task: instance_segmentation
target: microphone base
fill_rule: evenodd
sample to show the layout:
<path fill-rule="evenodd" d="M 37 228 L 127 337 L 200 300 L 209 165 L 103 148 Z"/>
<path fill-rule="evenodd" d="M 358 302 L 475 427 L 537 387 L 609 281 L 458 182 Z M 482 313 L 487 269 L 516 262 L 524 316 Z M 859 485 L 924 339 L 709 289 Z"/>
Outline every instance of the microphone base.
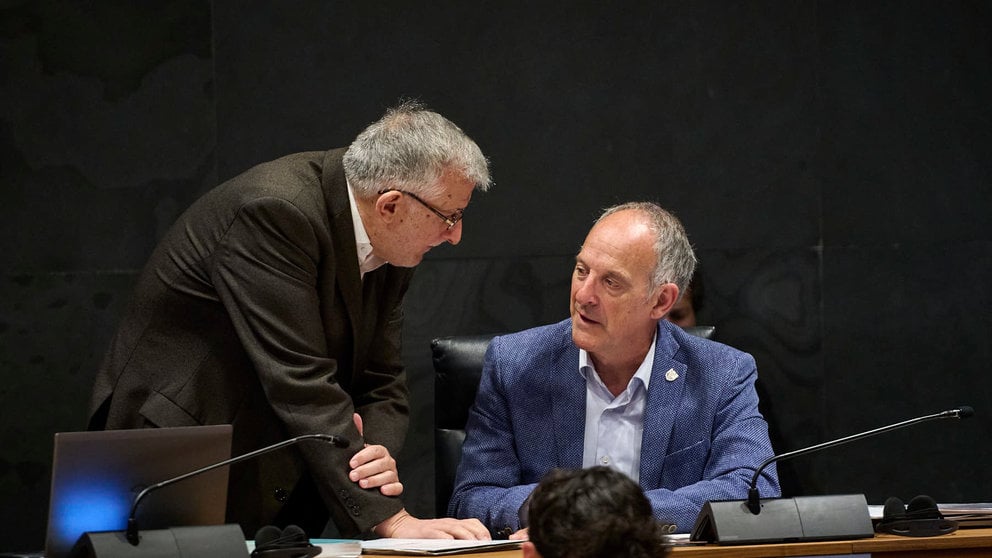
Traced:
<path fill-rule="evenodd" d="M 816 496 L 761 500 L 761 512 L 755 515 L 748 509 L 746 500 L 709 501 L 703 506 L 691 532 L 690 541 L 714 542 L 721 545 L 818 541 L 869 538 L 874 537 L 874 530 L 864 495 L 848 495 Z"/>
<path fill-rule="evenodd" d="M 139 532 L 139 544 L 135 546 L 128 542 L 125 531 L 86 532 L 82 535 L 70 553 L 70 558 L 177 558 L 195 556 L 201 556 L 215 558 L 245 558 L 249 556 L 245 537 L 239 525 L 229 524 L 212 526 L 179 527 L 156 530 L 143 530 Z"/>

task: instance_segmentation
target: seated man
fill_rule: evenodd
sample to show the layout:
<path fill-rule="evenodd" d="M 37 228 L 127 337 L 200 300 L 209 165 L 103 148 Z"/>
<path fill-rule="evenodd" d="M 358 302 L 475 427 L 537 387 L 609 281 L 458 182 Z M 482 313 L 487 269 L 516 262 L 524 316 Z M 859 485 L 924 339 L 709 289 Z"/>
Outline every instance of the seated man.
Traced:
<path fill-rule="evenodd" d="M 755 362 L 752 356 L 727 346 L 690 335 L 664 319 L 692 276 L 696 260 L 680 221 L 653 203 L 630 203 L 607 209 L 590 231 L 576 259 L 571 288 L 571 320 L 494 338 L 487 351 L 479 389 L 466 426 L 467 435 L 448 512 L 459 518 L 478 518 L 491 530 L 505 535 L 521 528 L 518 511 L 541 477 L 554 468 L 573 469 L 605 464 L 626 474 L 642 486 L 658 520 L 675 525 L 676 532 L 688 532 L 705 501 L 745 498 L 752 473 L 772 453 L 767 424 L 758 409 Z M 771 497 L 780 493 L 775 468 L 767 467 L 758 482 L 761 494 Z"/>
<path fill-rule="evenodd" d="M 529 541 L 522 543 L 523 558 L 597 558 L 601 557 L 654 558 L 664 556 L 668 551 L 662 527 L 653 517 L 651 505 L 637 484 L 625 475 L 607 467 L 597 466 L 592 468 L 566 471 L 556 469 L 543 478 L 530 497 L 528 507 Z"/>

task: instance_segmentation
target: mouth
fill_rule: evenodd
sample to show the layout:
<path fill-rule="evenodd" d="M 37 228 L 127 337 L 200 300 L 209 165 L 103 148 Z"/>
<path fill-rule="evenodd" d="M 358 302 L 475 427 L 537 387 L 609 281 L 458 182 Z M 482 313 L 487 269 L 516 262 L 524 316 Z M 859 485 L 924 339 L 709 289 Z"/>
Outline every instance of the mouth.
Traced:
<path fill-rule="evenodd" d="M 577 308 L 574 314 L 577 322 L 584 325 L 598 325 L 599 322 L 588 317 L 580 310 Z"/>

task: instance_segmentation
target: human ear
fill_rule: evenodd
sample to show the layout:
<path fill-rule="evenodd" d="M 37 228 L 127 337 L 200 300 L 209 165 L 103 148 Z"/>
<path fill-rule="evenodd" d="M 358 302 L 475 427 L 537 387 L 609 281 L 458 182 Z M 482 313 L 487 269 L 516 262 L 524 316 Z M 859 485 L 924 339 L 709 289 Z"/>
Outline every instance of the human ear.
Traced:
<path fill-rule="evenodd" d="M 666 315 L 674 306 L 678 299 L 679 290 L 678 286 L 673 283 L 666 283 L 657 288 L 658 292 L 653 300 L 654 304 L 652 308 L 651 315 L 653 319 L 660 319 Z"/>
<path fill-rule="evenodd" d="M 375 203 L 375 213 L 386 222 L 390 222 L 395 217 L 398 210 L 397 204 L 402 195 L 398 190 L 387 190 L 378 196 Z"/>

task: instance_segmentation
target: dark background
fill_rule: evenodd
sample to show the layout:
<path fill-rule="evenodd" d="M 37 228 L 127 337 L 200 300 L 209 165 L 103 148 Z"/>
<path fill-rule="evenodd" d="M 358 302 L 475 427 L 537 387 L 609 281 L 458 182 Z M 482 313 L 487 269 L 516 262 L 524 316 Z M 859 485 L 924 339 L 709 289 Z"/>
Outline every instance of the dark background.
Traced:
<path fill-rule="evenodd" d="M 39 549 L 43 542 L 53 432 L 83 429 L 92 377 L 142 266 L 159 237 L 185 207 L 219 180 L 289 152 L 342 146 L 401 97 L 418 98 L 462 126 L 490 157 L 496 185 L 468 208 L 462 245 L 437 248 L 421 266 L 407 300 L 405 348 L 413 397 L 413 425 L 400 464 L 409 509 L 425 517 L 433 510 L 431 337 L 516 330 L 565 318 L 572 258 L 597 212 L 609 203 L 654 199 L 681 216 L 703 263 L 707 297 L 700 321 L 718 326 L 718 339 L 755 355 L 775 448 L 782 452 L 962 404 L 972 404 L 978 415 L 965 423 L 938 421 L 781 464 L 785 495 L 865 492 L 871 504 L 926 493 L 943 502 L 992 501 L 990 463 L 992 314 L 992 184 L 992 4 L 980 1 L 571 2 L 107 1 L 7 1 L 0 2 L 0 461 L 0 549 Z"/>

